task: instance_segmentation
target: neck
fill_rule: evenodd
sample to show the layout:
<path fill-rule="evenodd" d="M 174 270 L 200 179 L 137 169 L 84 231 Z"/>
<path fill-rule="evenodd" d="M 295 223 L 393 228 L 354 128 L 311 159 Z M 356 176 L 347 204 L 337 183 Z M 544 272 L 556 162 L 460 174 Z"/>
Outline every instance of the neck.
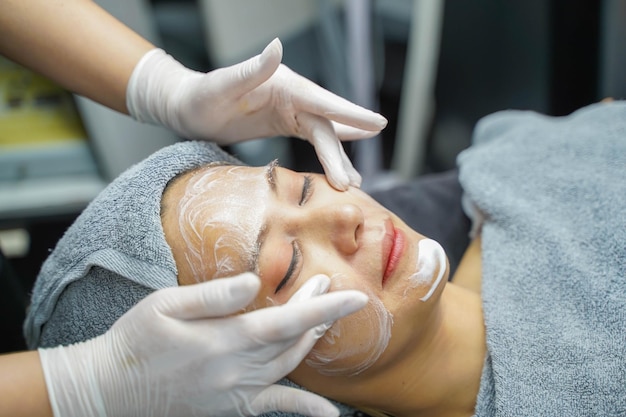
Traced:
<path fill-rule="evenodd" d="M 448 282 L 441 296 L 440 304 L 433 325 L 423 337 L 430 341 L 417 351 L 407 356 L 403 363 L 396 367 L 394 378 L 398 378 L 403 382 L 398 397 L 393 399 L 388 410 L 394 415 L 399 417 L 410 416 L 433 415 L 451 417 L 473 415 L 475 403 L 479 388 L 486 348 L 482 310 L 480 296 L 473 292 Z"/>

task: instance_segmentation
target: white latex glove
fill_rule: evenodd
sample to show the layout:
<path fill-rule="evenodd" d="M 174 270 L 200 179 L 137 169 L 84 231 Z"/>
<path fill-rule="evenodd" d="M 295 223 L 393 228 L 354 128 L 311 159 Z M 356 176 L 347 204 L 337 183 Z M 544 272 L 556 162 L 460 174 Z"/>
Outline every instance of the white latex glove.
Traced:
<path fill-rule="evenodd" d="M 297 302 L 236 315 L 253 300 L 260 287 L 260 280 L 252 274 L 244 274 L 237 277 L 217 280 L 191 286 L 171 288 L 158 291 L 143 300 L 119 319 L 104 335 L 76 345 L 39 350 L 53 412 L 56 417 L 113 416 L 248 416 L 275 410 L 321 416 L 338 416 L 338 410 L 328 401 L 312 393 L 274 384 L 296 367 L 328 327 L 328 323 L 355 311 L 366 305 L 367 297 L 358 291 L 342 291 L 316 296 L 328 290 L 329 278 L 317 276 L 308 281 L 295 296 Z"/>
<path fill-rule="evenodd" d="M 164 125 L 186 138 L 197 139 L 209 139 L 225 145 L 249 139 L 280 135 L 297 137 L 308 140 L 314 147 L 330 184 L 343 191 L 349 185 L 360 186 L 361 178 L 345 153 L 340 140 L 362 139 L 374 136 L 386 126 L 387 120 L 381 115 L 356 105 L 324 89 L 281 64 L 282 44 L 275 38 L 261 54 L 239 64 L 205 73 L 190 70 L 160 49 L 151 50 L 139 62 L 133 72 L 127 88 L 127 107 L 131 116 L 140 121 Z"/>

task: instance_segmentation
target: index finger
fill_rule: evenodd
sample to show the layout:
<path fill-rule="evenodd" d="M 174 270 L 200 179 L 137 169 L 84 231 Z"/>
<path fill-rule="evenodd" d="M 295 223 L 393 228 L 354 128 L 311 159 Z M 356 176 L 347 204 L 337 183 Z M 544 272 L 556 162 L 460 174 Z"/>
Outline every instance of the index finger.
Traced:
<path fill-rule="evenodd" d="M 337 320 L 361 309 L 368 303 L 368 297 L 363 293 L 356 290 L 342 290 L 314 297 L 310 299 L 262 309 L 246 314 L 249 327 L 245 333 L 255 336 L 251 338 L 257 340 L 261 339 L 267 343 L 276 343 L 291 340 L 300 336 L 318 325 Z"/>
<path fill-rule="evenodd" d="M 387 119 L 381 115 L 351 102 L 323 88 L 311 81 L 292 71 L 294 77 L 298 77 L 298 88 L 292 90 L 292 102 L 297 110 L 314 114 L 342 124 L 369 131 L 379 131 L 385 128 L 387 124 Z"/>
<path fill-rule="evenodd" d="M 343 148 L 336 136 L 331 122 L 324 118 L 310 113 L 299 113 L 298 118 L 303 136 L 314 146 L 318 159 L 322 166 L 330 184 L 338 190 L 345 191 L 350 183 L 350 179 L 345 169 L 342 157 L 343 152 Z"/>

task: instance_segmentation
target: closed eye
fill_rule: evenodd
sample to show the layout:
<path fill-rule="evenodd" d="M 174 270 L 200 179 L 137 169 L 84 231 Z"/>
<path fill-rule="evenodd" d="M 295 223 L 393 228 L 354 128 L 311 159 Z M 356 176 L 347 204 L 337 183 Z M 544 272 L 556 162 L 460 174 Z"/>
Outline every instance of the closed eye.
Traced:
<path fill-rule="evenodd" d="M 313 185 L 312 176 L 307 174 L 308 175 L 304 175 L 301 197 L 299 203 L 300 206 L 304 205 L 307 202 L 311 195 L 313 191 Z"/>
<path fill-rule="evenodd" d="M 286 273 L 284 277 L 276 288 L 275 290 L 275 294 L 279 292 L 288 282 L 294 274 L 300 261 L 302 257 L 301 252 L 295 240 L 292 244 L 292 258 Z"/>

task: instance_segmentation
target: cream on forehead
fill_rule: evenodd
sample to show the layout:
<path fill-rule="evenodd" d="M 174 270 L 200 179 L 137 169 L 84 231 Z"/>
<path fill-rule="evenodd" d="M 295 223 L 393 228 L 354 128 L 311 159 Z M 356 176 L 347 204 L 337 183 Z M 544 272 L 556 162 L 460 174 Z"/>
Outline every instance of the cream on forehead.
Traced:
<path fill-rule="evenodd" d="M 256 240 L 261 228 L 266 209 L 265 203 L 269 187 L 258 170 L 239 166 L 218 166 L 199 171 L 191 175 L 187 183 L 184 194 L 178 204 L 179 229 L 187 247 L 185 256 L 196 281 L 200 282 L 210 278 L 225 276 L 235 272 L 237 267 L 241 267 L 241 259 L 251 260 L 256 250 Z M 205 240 L 210 232 L 217 227 L 222 232 L 213 245 L 208 245 Z"/>

